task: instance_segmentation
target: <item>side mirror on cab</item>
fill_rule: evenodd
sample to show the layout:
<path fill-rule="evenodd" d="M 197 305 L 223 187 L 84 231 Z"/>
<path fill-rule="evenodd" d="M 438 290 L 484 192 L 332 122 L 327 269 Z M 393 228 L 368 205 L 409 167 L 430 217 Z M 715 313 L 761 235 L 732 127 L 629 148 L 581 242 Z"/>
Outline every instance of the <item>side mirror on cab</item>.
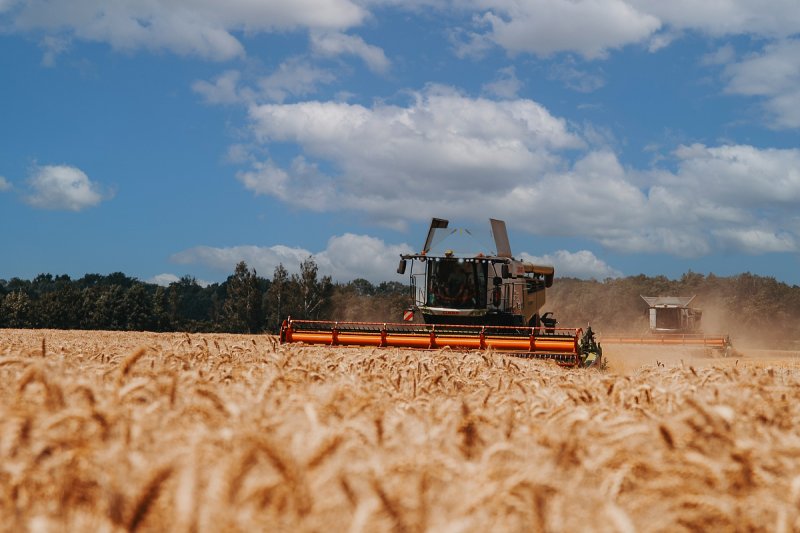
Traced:
<path fill-rule="evenodd" d="M 397 273 L 401 275 L 405 273 L 406 269 L 406 265 L 407 263 L 405 259 L 401 259 L 397 269 Z"/>

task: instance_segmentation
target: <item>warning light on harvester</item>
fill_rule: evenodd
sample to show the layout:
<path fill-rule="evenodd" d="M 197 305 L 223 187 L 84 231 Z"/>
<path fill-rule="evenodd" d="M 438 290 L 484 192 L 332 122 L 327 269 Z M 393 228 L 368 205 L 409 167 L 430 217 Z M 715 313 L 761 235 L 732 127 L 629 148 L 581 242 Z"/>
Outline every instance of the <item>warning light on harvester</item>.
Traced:
<path fill-rule="evenodd" d="M 403 320 L 406 321 L 413 321 L 414 317 L 414 311 L 409 309 L 410 310 L 405 310 L 403 314 Z"/>

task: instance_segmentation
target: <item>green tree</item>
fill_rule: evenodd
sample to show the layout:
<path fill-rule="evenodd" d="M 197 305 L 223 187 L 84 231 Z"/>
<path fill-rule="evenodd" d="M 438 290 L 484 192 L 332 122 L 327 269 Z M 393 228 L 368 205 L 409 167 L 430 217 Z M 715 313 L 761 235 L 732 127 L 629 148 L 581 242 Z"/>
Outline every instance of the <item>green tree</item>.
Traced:
<path fill-rule="evenodd" d="M 157 331 L 170 331 L 172 328 L 172 323 L 170 319 L 170 305 L 168 295 L 168 290 L 162 286 L 158 286 L 155 291 L 152 297 L 152 322 L 153 328 Z"/>
<path fill-rule="evenodd" d="M 6 295 L 2 302 L 2 308 L 0 308 L 0 313 L 4 318 L 5 326 L 13 328 L 26 328 L 33 327 L 32 307 L 30 298 L 26 292 L 19 290 Z"/>
<path fill-rule="evenodd" d="M 273 332 L 277 332 L 280 328 L 282 321 L 286 318 L 291 307 L 289 300 L 290 298 L 290 281 L 288 273 L 283 265 L 279 264 L 274 270 L 271 284 L 264 297 L 265 301 L 264 308 L 266 312 L 267 322 L 267 329 Z"/>
<path fill-rule="evenodd" d="M 213 326 L 211 320 L 211 312 L 213 303 L 212 296 L 218 285 L 214 284 L 204 288 L 197 281 L 193 276 L 182 276 L 179 281 L 170 284 L 168 290 L 168 301 L 169 317 L 173 328 L 188 331 L 211 331 Z"/>
<path fill-rule="evenodd" d="M 311 256 L 300 264 L 300 275 L 294 274 L 291 281 L 298 287 L 299 305 L 299 316 L 296 318 L 311 319 L 326 317 L 322 311 L 326 310 L 326 304 L 332 292 L 332 284 L 330 276 L 326 276 L 319 280 L 317 279 L 318 273 L 318 266 Z"/>
<path fill-rule="evenodd" d="M 226 298 L 222 310 L 222 323 L 227 331 L 243 333 L 254 333 L 263 329 L 262 296 L 259 286 L 258 278 L 255 270 L 250 271 L 244 261 L 240 261 L 236 266 L 234 274 L 226 280 Z"/>
<path fill-rule="evenodd" d="M 125 320 L 124 329 L 131 331 L 142 331 L 150 329 L 153 322 L 153 301 L 144 284 L 138 282 L 133 285 L 125 292 L 122 303 L 123 311 Z"/>
<path fill-rule="evenodd" d="M 56 278 L 53 289 L 40 295 L 38 302 L 39 323 L 43 327 L 61 329 L 73 329 L 80 326 L 79 318 L 82 312 L 81 294 L 68 276 Z"/>
<path fill-rule="evenodd" d="M 82 327 L 94 330 L 119 330 L 124 329 L 127 322 L 124 309 L 124 289 L 118 285 L 98 285 L 84 289 L 82 296 L 83 306 Z"/>
<path fill-rule="evenodd" d="M 347 285 L 352 288 L 358 296 L 371 296 L 375 294 L 376 290 L 372 283 L 365 279 L 361 278 L 356 278 Z"/>
<path fill-rule="evenodd" d="M 180 328 L 181 322 L 180 312 L 181 302 L 181 287 L 179 283 L 174 282 L 169 285 L 167 293 L 167 305 L 168 319 L 171 329 L 176 329 Z"/>

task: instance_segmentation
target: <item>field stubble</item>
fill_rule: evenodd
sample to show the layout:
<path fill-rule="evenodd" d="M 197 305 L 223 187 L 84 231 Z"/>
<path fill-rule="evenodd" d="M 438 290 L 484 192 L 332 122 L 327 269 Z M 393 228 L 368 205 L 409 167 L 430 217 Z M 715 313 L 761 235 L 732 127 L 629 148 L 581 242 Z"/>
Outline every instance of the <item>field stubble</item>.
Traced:
<path fill-rule="evenodd" d="M 550 364 L 485 353 L 277 346 L 273 337 L 255 336 L 0 330 L 0 527 L 8 531 L 244 531 L 621 531 L 742 530 L 787 531 L 800 529 L 799 382 L 796 365 L 691 363 L 623 365 L 621 356 L 605 370 L 564 370 Z"/>

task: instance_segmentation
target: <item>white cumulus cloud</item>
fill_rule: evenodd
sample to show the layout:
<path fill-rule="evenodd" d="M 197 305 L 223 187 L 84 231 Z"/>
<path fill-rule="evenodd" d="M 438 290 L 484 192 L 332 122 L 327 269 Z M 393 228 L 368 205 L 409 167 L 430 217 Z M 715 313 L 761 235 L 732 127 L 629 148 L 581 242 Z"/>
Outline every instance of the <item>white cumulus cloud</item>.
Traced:
<path fill-rule="evenodd" d="M 13 27 L 21 31 L 61 33 L 82 40 L 103 42 L 121 50 L 147 49 L 156 50 L 165 49 L 181 55 L 194 55 L 215 60 L 225 60 L 244 54 L 244 47 L 234 33 L 242 32 L 246 34 L 300 28 L 341 30 L 360 24 L 367 15 L 366 11 L 352 0 L 272 0 L 268 1 L 232 0 L 221 2 L 214 0 L 122 0 L 111 2 L 104 0 L 28 0 L 24 2 L 11 2 L 5 9 Z"/>
<path fill-rule="evenodd" d="M 24 199 L 32 206 L 44 209 L 79 211 L 97 205 L 109 196 L 103 193 L 100 186 L 96 183 L 91 181 L 85 173 L 76 167 L 64 165 L 50 165 L 36 167 L 27 181 L 29 192 Z"/>
<path fill-rule="evenodd" d="M 327 102 L 251 106 L 250 113 L 255 143 L 286 142 L 295 144 L 302 154 L 284 164 L 272 159 L 256 162 L 237 176 L 243 184 L 257 194 L 269 195 L 301 208 L 322 211 L 348 210 L 362 212 L 389 225 L 405 219 L 424 220 L 434 216 L 472 221 L 491 216 L 503 217 L 512 227 L 537 234 L 589 238 L 609 249 L 631 253 L 667 253 L 694 258 L 722 248 L 750 252 L 794 249 L 798 228 L 791 209 L 800 201 L 800 149 L 762 149 L 746 145 L 707 146 L 698 144 L 679 147 L 664 164 L 671 164 L 675 170 L 655 169 L 645 172 L 624 167 L 612 150 L 591 147 L 564 122 L 533 101 L 521 99 L 496 102 L 435 88 L 420 92 L 408 106 L 365 106 Z M 759 248 L 753 236 L 770 241 Z"/>
<path fill-rule="evenodd" d="M 402 280 L 403 276 L 395 273 L 401 254 L 412 252 L 412 247 L 406 244 L 389 245 L 381 239 L 365 235 L 346 234 L 329 239 L 326 249 L 315 256 L 321 269 L 331 273 L 334 279 L 341 280 L 350 280 L 358 277 L 362 277 L 371 281 Z"/>
<path fill-rule="evenodd" d="M 584 279 L 595 279 L 602 280 L 608 278 L 614 278 L 622 276 L 621 272 L 613 268 L 590 251 L 584 250 L 574 252 L 560 250 L 550 254 L 546 254 L 542 256 L 537 256 L 526 253 L 519 254 L 522 260 L 542 265 L 550 265 L 554 267 L 556 275 L 562 277 L 574 277 Z"/>
<path fill-rule="evenodd" d="M 618 203 L 616 221 L 604 220 L 599 225 L 600 231 L 588 232 L 601 244 L 624 252 L 664 252 L 691 257 L 707 254 L 718 248 L 748 253 L 763 253 L 773 251 L 797 251 L 800 232 L 796 218 L 796 206 L 800 200 L 800 149 L 761 149 L 747 145 L 726 145 L 714 147 L 697 144 L 677 148 L 673 155 L 676 171 L 658 170 L 649 174 L 647 187 L 640 198 L 633 196 Z M 624 181 L 632 181 L 633 176 L 628 176 Z M 605 209 L 615 210 L 609 203 Z"/>
<path fill-rule="evenodd" d="M 769 39 L 788 38 L 800 32 L 800 13 L 794 0 L 708 0 L 471 0 L 467 2 L 436 0 L 274 0 L 267 1 L 231 0 L 224 2 L 209 0 L 117 0 L 2 0 L 0 11 L 8 20 L 7 26 L 19 31 L 47 33 L 61 41 L 43 41 L 48 62 L 61 51 L 59 42 L 66 44 L 72 39 L 105 42 L 118 49 L 169 50 L 178 54 L 190 54 L 216 60 L 224 60 L 243 55 L 246 49 L 239 36 L 306 28 L 312 32 L 312 48 L 325 55 L 351 54 L 361 58 L 373 71 L 382 72 L 390 65 L 382 49 L 364 42 L 361 37 L 346 32 L 361 25 L 365 20 L 386 15 L 403 16 L 403 12 L 435 12 L 443 27 L 452 32 L 467 34 L 459 54 L 484 51 L 492 43 L 512 53 L 522 52 L 545 56 L 561 52 L 575 52 L 589 59 L 605 57 L 610 51 L 632 44 L 646 45 L 654 52 L 688 31 L 702 32 L 713 37 L 748 35 Z M 465 18 L 475 21 L 475 27 L 466 29 L 459 26 Z"/>
<path fill-rule="evenodd" d="M 311 256 L 318 266 L 320 275 L 329 275 L 336 281 L 346 282 L 358 278 L 364 278 L 374 282 L 386 281 L 394 278 L 401 280 L 396 270 L 400 254 L 411 252 L 411 247 L 405 244 L 395 245 L 386 244 L 383 240 L 374 237 L 347 233 L 343 235 L 332 237 L 324 250 L 313 252 L 303 248 L 281 245 L 267 246 L 245 246 L 219 247 L 199 246 L 173 254 L 171 260 L 180 264 L 200 264 L 222 272 L 232 272 L 239 261 L 245 261 L 250 268 L 254 268 L 263 277 L 271 278 L 275 268 L 281 263 L 290 273 L 299 273 L 301 263 Z"/>
<path fill-rule="evenodd" d="M 673 172 L 660 171 L 654 174 L 649 196 L 652 223 L 663 230 L 672 228 L 671 234 L 680 236 L 688 243 L 692 237 L 696 238 L 696 255 L 707 253 L 710 248 L 725 248 L 748 253 L 761 253 L 773 251 L 798 251 L 798 236 L 795 222 L 797 205 L 800 197 L 800 149 L 760 149 L 747 145 L 726 145 L 715 147 L 695 144 L 679 147 L 673 155 L 678 168 Z"/>
<path fill-rule="evenodd" d="M 484 1 L 476 2 L 487 9 L 481 20 L 490 27 L 487 38 L 511 52 L 527 52 L 542 56 L 548 56 L 557 52 L 574 51 L 589 59 L 605 57 L 609 50 L 644 41 L 661 27 L 661 21 L 655 16 L 637 8 L 634 3 L 621 0 L 531 0 L 524 2 L 510 0 Z"/>
<path fill-rule="evenodd" d="M 566 121 L 554 117 L 536 102 L 521 99 L 499 102 L 486 99 L 472 99 L 441 87 L 433 87 L 415 95 L 412 103 L 407 107 L 376 104 L 370 108 L 355 104 L 310 101 L 296 104 L 251 106 L 250 113 L 254 138 L 258 143 L 289 142 L 301 146 L 303 154 L 288 165 L 267 161 L 239 174 L 239 179 L 250 189 L 259 194 L 268 194 L 299 206 L 321 210 L 354 209 L 375 214 L 386 220 L 387 215 L 405 219 L 409 216 L 409 198 L 413 200 L 415 219 L 463 212 L 476 203 L 491 202 L 512 190 L 522 182 L 531 182 L 560 162 L 553 152 L 583 147 L 583 141 L 567 127 Z M 337 170 L 335 174 L 321 171 L 320 161 Z M 452 199 L 445 206 L 440 200 L 445 197 Z"/>
<path fill-rule="evenodd" d="M 161 286 L 168 286 L 172 283 L 177 283 L 180 279 L 177 275 L 170 273 L 163 273 L 154 276 L 146 281 Z"/>
<path fill-rule="evenodd" d="M 754 228 L 747 228 L 743 229 L 733 228 L 723 228 L 714 231 L 723 244 L 727 244 L 731 249 L 740 250 L 753 254 L 757 254 L 775 252 L 794 252 L 798 250 L 798 240 L 796 236 L 783 231 L 777 232 L 772 229 L 762 230 Z"/>
<path fill-rule="evenodd" d="M 6 191 L 11 189 L 12 187 L 11 183 L 4 177 L 0 175 L 0 192 Z"/>
<path fill-rule="evenodd" d="M 788 36 L 797 32 L 800 27 L 800 11 L 793 0 L 773 0 L 766 2 L 759 0 L 723 0 L 707 1 L 685 0 L 629 0 L 632 6 L 657 18 L 664 23 L 674 28 L 701 31 L 713 36 L 721 36 L 741 34 L 776 38 Z"/>
<path fill-rule="evenodd" d="M 780 0 L 765 2 L 758 0 L 732 0 L 710 1 L 680 0 L 542 0 L 477 0 L 456 6 L 481 13 L 476 19 L 479 27 L 462 46 L 462 53 L 484 49 L 488 41 L 515 53 L 523 52 L 546 56 L 559 52 L 575 52 L 588 59 L 603 58 L 612 50 L 633 44 L 647 44 L 650 51 L 654 52 L 668 45 L 687 31 L 696 31 L 715 37 L 751 35 L 769 39 L 785 38 L 797 34 L 800 29 L 800 13 L 794 0 Z"/>
<path fill-rule="evenodd" d="M 726 91 L 732 94 L 754 96 L 763 99 L 768 123 L 777 128 L 800 128 L 800 39 L 792 39 L 768 45 L 764 48 L 763 52 L 728 65 L 725 72 L 728 81 Z"/>
<path fill-rule="evenodd" d="M 283 264 L 287 269 L 294 268 L 299 268 L 300 263 L 313 254 L 309 251 L 301 248 L 293 248 L 282 245 L 277 245 L 269 247 L 262 247 L 251 245 L 241 245 L 243 246 L 223 247 L 197 246 L 174 254 L 170 259 L 174 262 L 180 264 L 200 264 L 222 272 L 233 272 L 237 263 L 244 260 L 250 268 L 255 268 L 260 275 L 270 277 L 275 267 L 279 264 Z"/>
<path fill-rule="evenodd" d="M 152 283 L 161 286 L 166 287 L 173 283 L 177 283 L 181 281 L 180 277 L 172 273 L 163 273 L 156 275 L 145 281 L 148 283 Z M 212 284 L 208 281 L 191 278 L 200 286 L 204 288 Z"/>
<path fill-rule="evenodd" d="M 662 175 L 661 180 L 665 186 L 680 191 L 687 197 L 705 197 L 727 207 L 750 209 L 756 208 L 777 207 L 792 209 L 800 203 L 800 149 L 761 149 L 747 145 L 727 145 L 716 147 L 695 144 L 688 146 L 681 146 L 674 152 L 680 166 L 674 175 Z"/>

